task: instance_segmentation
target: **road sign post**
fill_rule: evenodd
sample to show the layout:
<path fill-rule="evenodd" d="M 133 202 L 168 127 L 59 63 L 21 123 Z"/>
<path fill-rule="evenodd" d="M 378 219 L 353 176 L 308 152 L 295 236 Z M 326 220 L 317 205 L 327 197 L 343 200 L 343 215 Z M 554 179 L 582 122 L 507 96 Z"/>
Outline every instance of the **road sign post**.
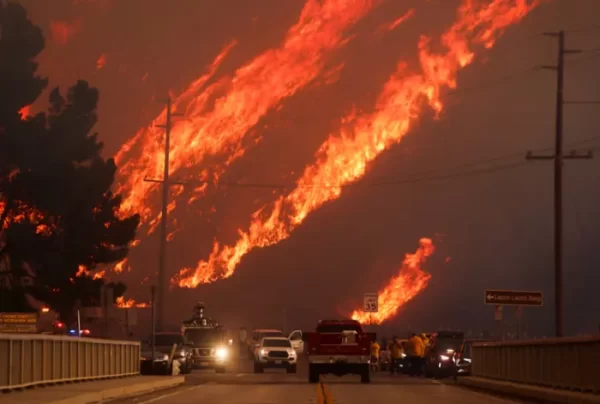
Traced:
<path fill-rule="evenodd" d="M 365 313 L 370 313 L 370 320 L 369 322 L 371 326 L 373 323 L 372 313 L 377 313 L 378 311 L 378 294 L 376 293 L 365 293 L 364 296 L 363 301 L 364 305 L 363 309 Z"/>
<path fill-rule="evenodd" d="M 495 311 L 494 316 L 495 320 L 500 321 L 503 319 L 503 306 L 501 305 L 496 305 L 495 307 Z"/>

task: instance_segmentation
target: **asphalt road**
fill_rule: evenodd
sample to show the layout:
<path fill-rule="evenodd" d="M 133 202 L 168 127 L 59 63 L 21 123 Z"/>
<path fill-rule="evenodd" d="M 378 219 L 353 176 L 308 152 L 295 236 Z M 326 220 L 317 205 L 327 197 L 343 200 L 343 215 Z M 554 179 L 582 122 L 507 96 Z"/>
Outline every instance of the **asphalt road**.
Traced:
<path fill-rule="evenodd" d="M 146 395 L 112 402 L 116 404 L 164 404 L 169 403 L 188 404 L 274 404 L 278 403 L 293 404 L 365 404 L 403 403 L 468 404 L 506 404 L 515 402 L 475 392 L 436 380 L 383 373 L 374 373 L 370 384 L 361 384 L 357 376 L 324 376 L 320 384 L 308 384 L 307 364 L 299 362 L 297 374 L 287 374 L 281 370 L 267 370 L 262 374 L 254 374 L 251 361 L 244 359 L 240 361 L 236 359 L 226 374 L 219 374 L 206 370 L 196 370 L 191 374 L 187 375 L 185 384 L 174 389 L 161 391 Z"/>

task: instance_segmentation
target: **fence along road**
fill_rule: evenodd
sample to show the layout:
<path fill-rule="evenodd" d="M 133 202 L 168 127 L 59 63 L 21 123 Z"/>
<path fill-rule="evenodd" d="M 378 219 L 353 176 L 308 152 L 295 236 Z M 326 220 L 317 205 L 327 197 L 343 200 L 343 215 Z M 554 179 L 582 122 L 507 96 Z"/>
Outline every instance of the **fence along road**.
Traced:
<path fill-rule="evenodd" d="M 0 390 L 4 391 L 38 385 L 54 383 L 102 379 L 138 375 L 140 368 L 140 343 L 136 341 L 103 340 L 99 339 L 33 334 L 22 334 L 0 333 Z"/>

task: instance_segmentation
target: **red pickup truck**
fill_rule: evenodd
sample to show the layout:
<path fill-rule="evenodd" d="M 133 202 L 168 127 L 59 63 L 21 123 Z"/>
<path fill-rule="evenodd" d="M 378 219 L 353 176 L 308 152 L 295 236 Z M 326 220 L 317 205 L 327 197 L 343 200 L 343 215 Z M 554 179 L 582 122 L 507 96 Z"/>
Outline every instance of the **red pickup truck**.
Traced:
<path fill-rule="evenodd" d="M 308 347 L 306 351 L 309 363 L 309 383 L 317 383 L 321 374 L 333 374 L 339 376 L 347 374 L 357 374 L 361 376 L 361 383 L 370 383 L 370 344 L 376 337 L 375 333 L 366 333 L 359 322 L 354 320 L 323 320 L 318 323 L 315 332 L 306 333 L 305 338 Z"/>

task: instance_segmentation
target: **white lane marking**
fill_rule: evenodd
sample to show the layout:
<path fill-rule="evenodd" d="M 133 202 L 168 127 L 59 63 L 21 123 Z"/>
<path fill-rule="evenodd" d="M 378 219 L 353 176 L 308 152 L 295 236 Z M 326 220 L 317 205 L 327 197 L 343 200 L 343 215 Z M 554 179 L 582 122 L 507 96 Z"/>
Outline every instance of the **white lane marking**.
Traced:
<path fill-rule="evenodd" d="M 170 397 L 180 394 L 184 392 L 190 392 L 201 387 L 202 387 L 202 385 L 198 385 L 196 386 L 190 387 L 190 388 L 178 391 L 168 394 L 161 395 L 157 397 L 144 401 L 139 402 L 139 404 L 147 404 L 155 402 Z"/>
<path fill-rule="evenodd" d="M 238 373 L 237 372 L 236 377 L 240 377 L 248 375 L 245 373 Z"/>
<path fill-rule="evenodd" d="M 436 384 L 441 384 L 439 385 L 446 384 L 441 382 L 441 381 L 431 378 L 433 379 L 430 379 L 430 381 Z"/>

